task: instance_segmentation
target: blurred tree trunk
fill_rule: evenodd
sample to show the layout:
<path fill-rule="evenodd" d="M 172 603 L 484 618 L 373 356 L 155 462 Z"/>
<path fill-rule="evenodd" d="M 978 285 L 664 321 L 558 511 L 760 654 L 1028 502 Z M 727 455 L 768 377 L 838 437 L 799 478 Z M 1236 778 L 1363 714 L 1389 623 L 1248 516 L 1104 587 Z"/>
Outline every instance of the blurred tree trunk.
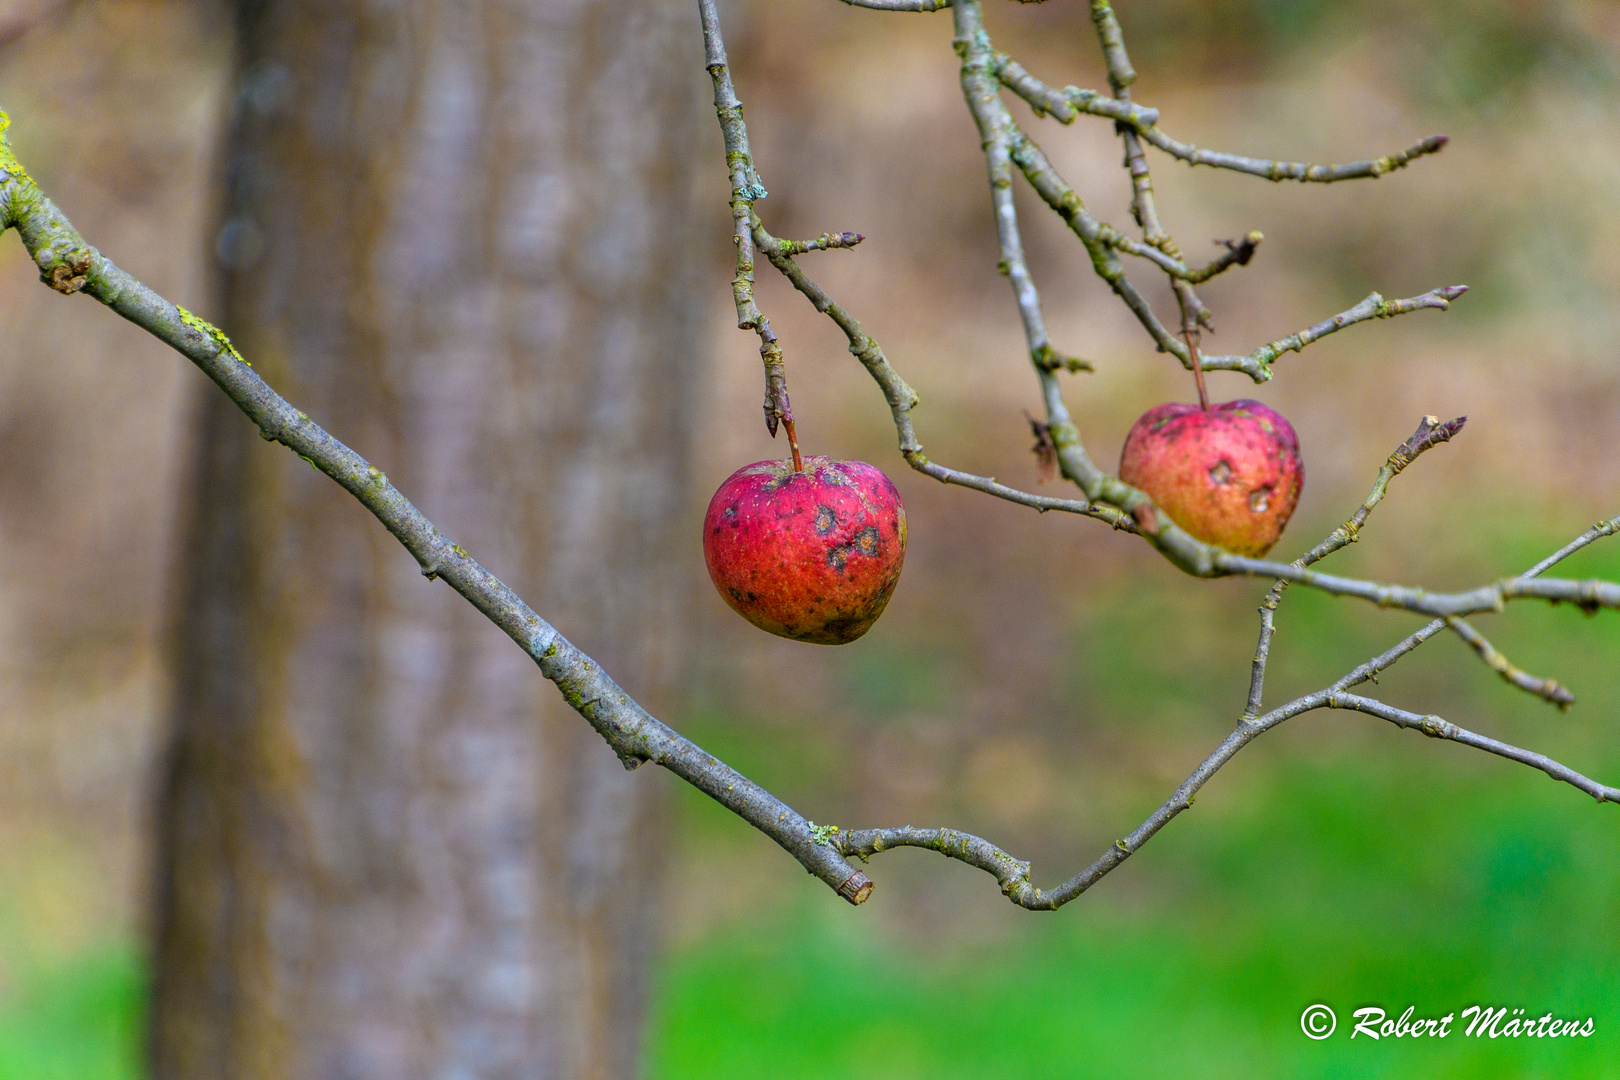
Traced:
<path fill-rule="evenodd" d="M 668 702 L 682 595 L 677 525 L 686 463 L 685 401 L 698 327 L 691 296 L 688 174 L 706 89 L 696 11 L 667 0 L 241 0 L 237 103 L 224 161 L 219 321 L 275 387 L 374 462 L 437 523 L 652 706 Z M 441 583 L 426 581 L 409 555 L 342 490 L 258 434 L 220 394 L 203 400 L 175 636 L 175 727 L 161 803 L 152 1056 L 156 1079 L 629 1077 L 636 1071 L 660 841 L 651 779 L 628 773 L 518 648 Z"/>

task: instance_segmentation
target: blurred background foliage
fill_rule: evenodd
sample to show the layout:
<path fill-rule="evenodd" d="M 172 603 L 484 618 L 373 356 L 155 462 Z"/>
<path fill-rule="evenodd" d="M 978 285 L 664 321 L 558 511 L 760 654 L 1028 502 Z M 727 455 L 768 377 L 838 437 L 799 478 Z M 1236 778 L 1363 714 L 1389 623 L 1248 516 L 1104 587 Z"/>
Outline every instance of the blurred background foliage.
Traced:
<path fill-rule="evenodd" d="M 1191 1075 L 1501 1077 L 1612 1075 L 1620 1018 L 1620 858 L 1612 811 L 1536 773 L 1356 716 L 1321 712 L 1292 722 L 1247 750 L 1141 855 L 1056 916 L 1015 911 L 981 873 L 918 851 L 876 859 L 874 901 L 855 912 L 714 805 L 662 775 L 681 826 L 648 1074 L 654 1077 L 819 1077 L 854 1068 L 882 1077 Z M 1452 311 L 1359 327 L 1279 361 L 1270 385 L 1214 376 L 1216 397 L 1256 396 L 1291 416 L 1303 441 L 1309 483 L 1279 555 L 1290 559 L 1349 513 L 1384 458 L 1425 413 L 1470 416 L 1467 431 L 1407 473 L 1335 570 L 1439 587 L 1463 587 L 1518 570 L 1620 506 L 1620 259 L 1620 6 L 1600 0 L 1120 0 L 1140 101 L 1160 107 L 1166 130 L 1198 145 L 1299 160 L 1340 161 L 1391 151 L 1435 130 L 1454 136 L 1445 153 L 1382 180 L 1303 189 L 1152 160 L 1164 220 L 1192 258 L 1255 227 L 1268 236 L 1254 263 L 1205 287 L 1220 332 L 1207 348 L 1240 353 L 1343 309 L 1373 290 L 1400 297 L 1458 281 L 1473 289 Z M 806 449 L 874 460 L 895 478 L 910 508 L 911 556 L 889 614 L 861 643 L 834 651 L 768 639 L 732 616 L 694 573 L 690 703 L 672 722 L 822 823 L 948 824 L 990 837 L 1057 882 L 1136 825 L 1229 729 L 1243 703 L 1260 583 L 1188 581 L 1124 535 L 937 486 L 903 468 L 882 400 L 832 328 L 768 275 L 759 296 L 784 340 Z M 41 290 L 18 242 L 0 247 L 0 644 L 0 1078 L 138 1076 L 146 810 L 164 693 L 160 655 L 172 512 L 195 373 L 98 307 Z M 948 15 L 886 16 L 822 0 L 749 0 L 727 9 L 731 50 L 778 236 L 854 228 L 869 238 L 856 252 L 812 256 L 806 266 L 862 319 L 923 397 L 918 430 L 936 460 L 1033 486 L 1025 410 L 1039 405 L 995 248 L 977 140 L 959 96 Z M 90 239 L 171 298 L 205 313 L 210 173 L 228 57 L 224 19 L 202 0 L 78 0 L 0 50 L 0 92 L 19 154 Z M 1383 679 L 1380 696 L 1546 752 L 1611 783 L 1620 777 L 1620 616 L 1521 606 L 1478 623 L 1520 665 L 1573 687 L 1579 703 L 1564 715 L 1505 686 L 1452 639 L 1437 638 Z M 1057 345 L 1098 365 L 1068 382 L 1071 403 L 1095 459 L 1109 464 L 1135 415 L 1192 389 L 1094 277 L 1073 238 L 1021 190 L 1027 242 Z M 738 465 L 780 453 L 760 429 L 755 346 L 730 324 L 722 155 L 716 133 L 705 176 L 714 193 L 712 338 L 690 530 L 714 486 Z M 1281 610 L 1269 700 L 1314 690 L 1412 629 L 1416 619 L 1294 590 Z M 1596 1018 L 1589 1040 L 1349 1042 L 1349 1010 L 1366 1004 L 1436 1016 L 1478 1002 Z M 988 4 L 991 34 L 1047 82 L 1104 85 L 1084 3 Z M 1094 212 L 1124 226 L 1129 190 L 1108 125 L 1083 121 L 1033 131 Z M 1316 1000 L 1338 1009 L 1341 1032 L 1323 1044 L 1302 1037 L 1298 1014 Z M 1569 574 L 1620 576 L 1613 540 L 1571 560 Z"/>

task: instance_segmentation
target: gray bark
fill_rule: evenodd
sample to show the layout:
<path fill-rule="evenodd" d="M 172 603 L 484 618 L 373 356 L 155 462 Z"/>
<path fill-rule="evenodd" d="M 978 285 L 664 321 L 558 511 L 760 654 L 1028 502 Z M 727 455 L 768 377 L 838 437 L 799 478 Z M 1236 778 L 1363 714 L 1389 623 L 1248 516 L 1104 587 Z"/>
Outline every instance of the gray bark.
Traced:
<path fill-rule="evenodd" d="M 224 165 L 220 322 L 271 384 L 381 467 L 415 503 L 656 710 L 668 704 L 676 667 L 687 392 L 698 332 L 689 273 L 689 168 L 705 91 L 695 12 L 660 0 L 538 0 L 466 3 L 266 0 L 242 5 L 238 105 Z M 211 1077 L 630 1077 L 636 1069 L 660 837 L 648 774 L 631 775 L 504 634 L 417 565 L 346 492 L 256 434 L 228 399 L 210 392 L 199 405 L 197 464 L 175 626 L 175 728 L 161 803 L 152 1059 L 158 1080 Z"/>

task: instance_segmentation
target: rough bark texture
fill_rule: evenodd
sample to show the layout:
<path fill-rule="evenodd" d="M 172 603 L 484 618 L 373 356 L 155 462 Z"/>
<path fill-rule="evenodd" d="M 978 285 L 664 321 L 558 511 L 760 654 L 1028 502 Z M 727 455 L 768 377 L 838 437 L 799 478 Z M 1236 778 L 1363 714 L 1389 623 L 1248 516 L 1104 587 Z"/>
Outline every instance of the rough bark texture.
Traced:
<path fill-rule="evenodd" d="M 702 54 L 693 11 L 661 0 L 249 1 L 242 4 L 239 91 L 224 167 L 221 323 L 274 386 L 380 466 L 422 509 L 654 708 L 667 701 L 684 571 L 673 565 L 686 457 L 683 402 L 697 331 L 687 259 L 688 167 L 703 103 Z M 508 638 L 442 584 L 424 580 L 412 560 L 343 490 L 259 437 L 228 399 L 210 393 L 200 405 L 198 464 L 175 636 L 176 727 L 162 799 L 153 1056 L 155 1078 L 629 1077 L 635 1072 L 659 835 L 648 777 L 629 774 Z"/>

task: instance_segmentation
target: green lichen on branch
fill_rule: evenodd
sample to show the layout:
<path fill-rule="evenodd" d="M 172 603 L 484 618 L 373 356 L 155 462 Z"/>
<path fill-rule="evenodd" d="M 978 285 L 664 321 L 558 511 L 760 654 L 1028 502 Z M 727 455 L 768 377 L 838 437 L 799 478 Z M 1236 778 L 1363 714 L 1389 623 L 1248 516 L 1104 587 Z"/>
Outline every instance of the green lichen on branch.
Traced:
<path fill-rule="evenodd" d="M 211 338 L 226 353 L 240 362 L 252 366 L 236 349 L 227 335 L 217 327 L 181 306 L 175 305 L 182 323 L 187 326 Z"/>
<path fill-rule="evenodd" d="M 838 825 L 819 825 L 813 821 L 807 821 L 808 827 L 815 843 L 822 846 L 832 848 L 838 847 L 837 837 L 841 831 Z"/>
<path fill-rule="evenodd" d="M 11 123 L 9 115 L 4 109 L 0 109 L 0 171 L 18 176 L 32 184 L 32 179 L 12 151 L 7 133 Z M 11 223 L 9 219 L 0 218 L 0 225 L 9 226 Z"/>

